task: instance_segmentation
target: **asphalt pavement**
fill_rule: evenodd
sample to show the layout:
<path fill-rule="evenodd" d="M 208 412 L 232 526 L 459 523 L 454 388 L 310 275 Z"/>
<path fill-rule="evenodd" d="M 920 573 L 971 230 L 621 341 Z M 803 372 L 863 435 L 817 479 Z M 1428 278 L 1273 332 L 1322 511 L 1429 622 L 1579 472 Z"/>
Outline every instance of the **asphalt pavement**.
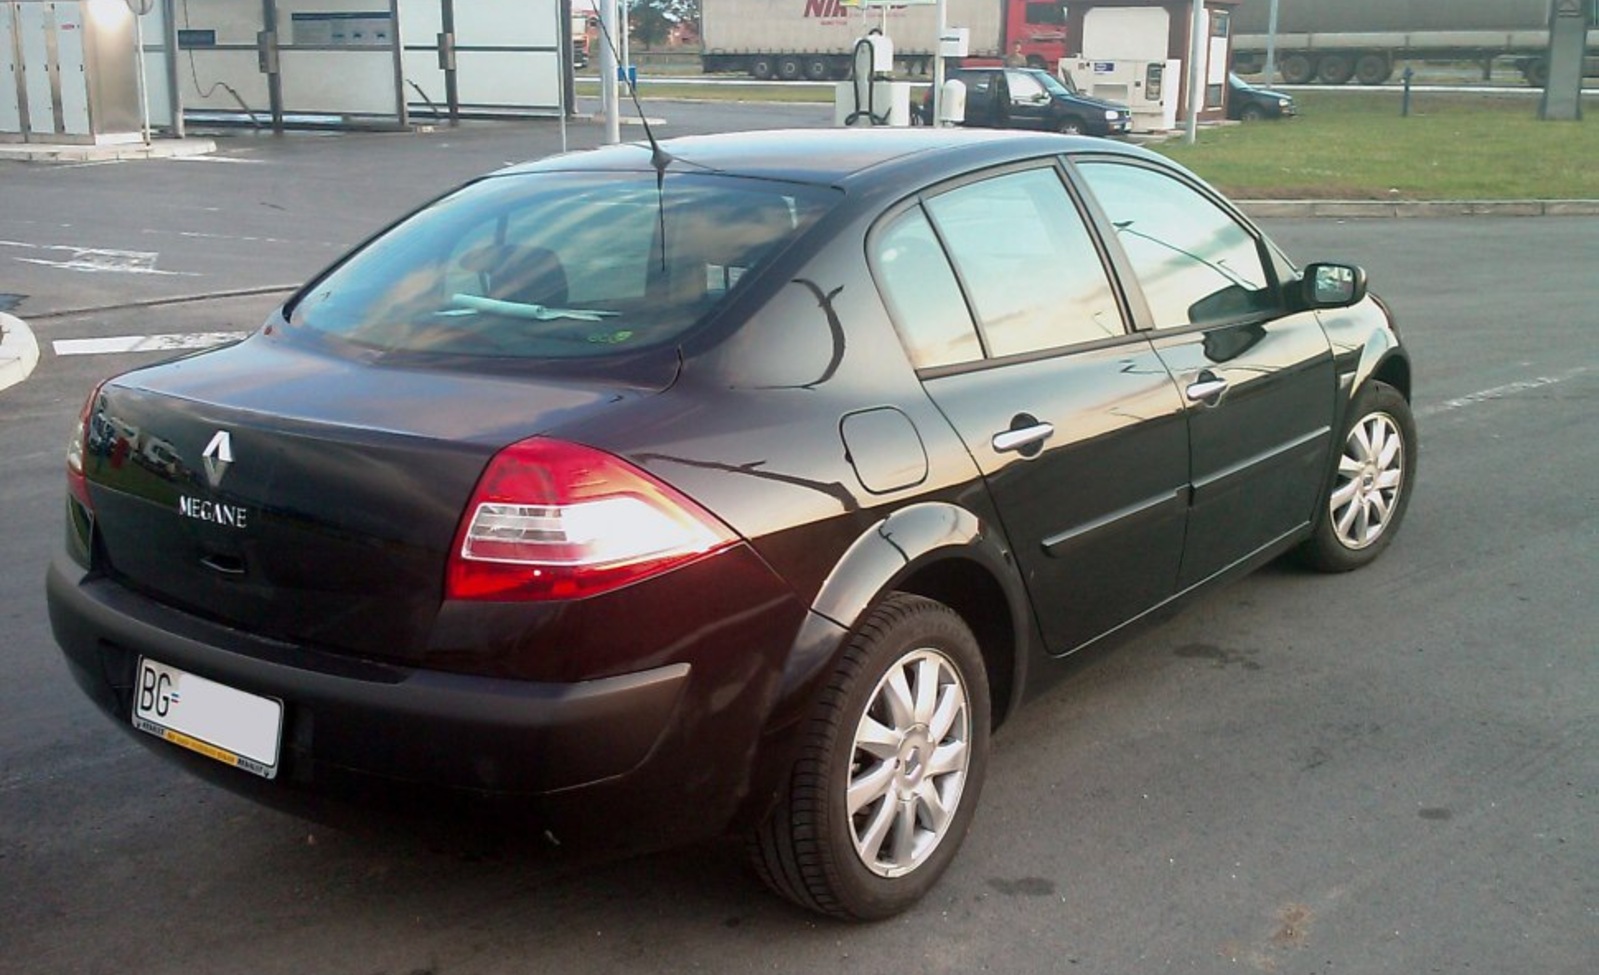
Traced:
<path fill-rule="evenodd" d="M 424 838 L 374 829 L 334 830 L 258 808 L 177 772 L 113 729 L 72 684 L 48 631 L 42 592 L 43 567 L 60 544 L 64 445 L 83 397 L 98 378 L 256 326 L 284 291 L 413 205 L 474 174 L 560 148 L 555 123 L 528 121 L 414 135 L 222 136 L 212 157 L 92 165 L 0 163 L 0 309 L 29 324 L 39 355 L 26 379 L 0 392 L 0 628 L 7 665 L 0 706 L 0 973 L 292 973 L 881 972 L 1520 973 L 1587 975 L 1599 959 L 1599 509 L 1599 310 L 1590 264 L 1599 244 L 1599 218 L 1266 219 L 1265 228 L 1297 259 L 1351 260 L 1366 267 L 1414 351 L 1421 448 L 1418 489 L 1401 535 L 1383 559 L 1365 571 L 1327 578 L 1278 564 L 1209 597 L 1127 645 L 1081 657 L 1071 677 L 1000 730 L 979 815 L 961 856 L 924 903 L 900 919 L 855 928 L 815 919 L 769 896 L 744 872 L 734 843 L 625 859 L 440 831 Z M 830 122 L 814 106 L 662 106 L 663 134 Z M 574 147 L 597 143 L 598 127 L 582 122 L 567 133 Z"/>

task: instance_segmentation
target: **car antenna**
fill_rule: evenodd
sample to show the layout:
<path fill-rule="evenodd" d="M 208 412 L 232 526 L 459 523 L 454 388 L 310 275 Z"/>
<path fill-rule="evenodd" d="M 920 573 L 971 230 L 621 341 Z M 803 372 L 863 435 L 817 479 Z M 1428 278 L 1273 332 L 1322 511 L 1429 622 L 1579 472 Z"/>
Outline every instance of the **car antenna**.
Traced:
<path fill-rule="evenodd" d="M 667 169 L 676 158 L 663 149 L 654 135 L 651 125 L 638 97 L 635 74 L 624 65 L 620 75 L 626 83 L 631 100 L 651 148 L 651 163 L 656 173 L 659 232 L 661 244 L 661 269 L 663 274 L 667 271 L 666 246 L 666 214 L 664 204 L 664 180 Z M 615 63 L 622 64 L 622 59 L 619 48 L 606 25 L 605 18 L 600 18 L 599 25 L 604 41 L 611 52 Z"/>
<path fill-rule="evenodd" d="M 621 80 L 625 81 L 631 100 L 651 148 L 651 162 L 657 173 L 659 179 L 664 179 L 664 172 L 676 158 L 663 149 L 654 135 L 648 118 L 643 109 L 638 96 L 634 73 L 622 67 Z M 612 54 L 615 62 L 620 65 L 622 60 L 620 51 L 603 18 L 598 23 L 605 42 Z"/>

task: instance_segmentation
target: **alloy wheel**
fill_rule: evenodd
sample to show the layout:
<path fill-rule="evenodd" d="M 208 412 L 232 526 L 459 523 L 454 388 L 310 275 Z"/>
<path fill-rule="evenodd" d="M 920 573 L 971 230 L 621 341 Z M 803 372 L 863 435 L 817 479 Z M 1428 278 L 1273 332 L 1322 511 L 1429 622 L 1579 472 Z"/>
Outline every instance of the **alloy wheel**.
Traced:
<path fill-rule="evenodd" d="M 972 717 L 967 689 L 956 667 L 942 654 L 929 648 L 908 652 L 889 668 L 877 685 L 855 730 L 846 797 L 851 833 L 856 852 L 869 871 L 886 878 L 900 877 L 916 869 L 934 852 L 954 821 L 967 779 L 971 751 Z"/>
<path fill-rule="evenodd" d="M 1396 421 L 1387 413 L 1368 414 L 1351 429 L 1339 462 L 1337 481 L 1329 498 L 1329 513 L 1338 540 L 1349 549 L 1358 550 L 1374 544 L 1383 534 L 1393 516 L 1405 479 L 1405 454 L 1403 436 Z"/>

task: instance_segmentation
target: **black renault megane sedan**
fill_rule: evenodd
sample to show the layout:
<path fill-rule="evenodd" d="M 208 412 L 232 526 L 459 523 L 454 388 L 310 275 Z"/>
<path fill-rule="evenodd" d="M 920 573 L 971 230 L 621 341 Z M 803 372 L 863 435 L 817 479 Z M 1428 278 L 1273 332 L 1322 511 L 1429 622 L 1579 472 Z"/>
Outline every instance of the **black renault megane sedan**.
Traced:
<path fill-rule="evenodd" d="M 1139 148 L 1068 136 L 923 129 L 739 134 L 608 148 L 525 164 L 473 181 L 406 217 L 309 282 L 244 341 L 109 378 L 87 397 L 67 455 L 67 542 L 47 574 L 51 623 L 77 683 L 129 735 L 229 788 L 291 810 L 423 795 L 509 809 L 557 839 L 649 846 L 742 834 L 757 872 L 779 893 L 820 912 L 853 919 L 886 917 L 915 903 L 953 859 L 978 807 L 993 730 L 1062 672 L 1067 654 L 1115 639 L 1192 594 L 1290 552 L 1321 571 L 1357 569 L 1393 542 L 1414 484 L 1417 446 L 1407 351 L 1356 266 L 1293 262 L 1230 204 L 1187 172 Z"/>

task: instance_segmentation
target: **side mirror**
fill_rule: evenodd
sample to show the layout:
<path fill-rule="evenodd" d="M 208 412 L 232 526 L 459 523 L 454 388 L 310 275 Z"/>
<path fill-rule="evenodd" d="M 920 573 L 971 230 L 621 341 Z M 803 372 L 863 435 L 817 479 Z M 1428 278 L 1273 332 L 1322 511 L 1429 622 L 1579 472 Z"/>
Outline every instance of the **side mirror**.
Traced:
<path fill-rule="evenodd" d="M 1357 266 L 1328 263 L 1312 263 L 1305 268 L 1301 283 L 1304 303 L 1310 308 L 1324 308 L 1328 309 L 1348 307 L 1362 301 L 1367 293 L 1367 278 L 1365 272 Z"/>

